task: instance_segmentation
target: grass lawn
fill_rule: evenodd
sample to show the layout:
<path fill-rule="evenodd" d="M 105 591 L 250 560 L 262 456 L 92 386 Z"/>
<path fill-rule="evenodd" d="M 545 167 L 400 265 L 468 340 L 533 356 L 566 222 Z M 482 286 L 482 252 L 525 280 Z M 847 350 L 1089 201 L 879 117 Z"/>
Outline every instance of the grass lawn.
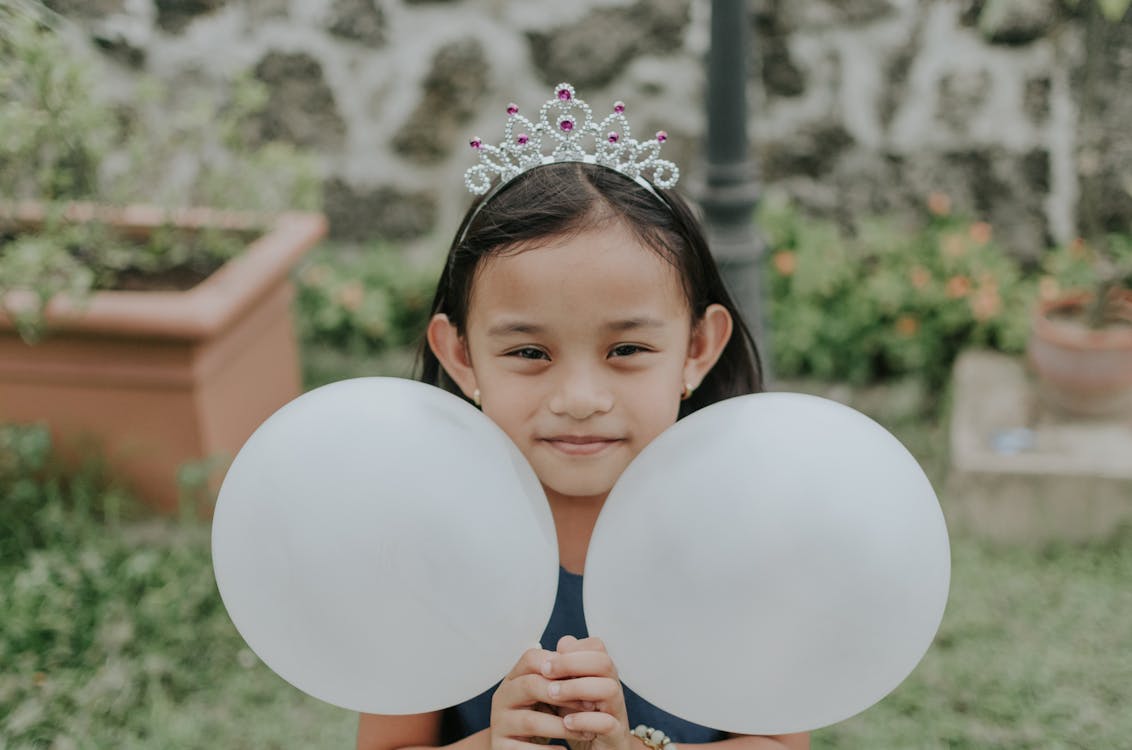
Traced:
<path fill-rule="evenodd" d="M 3 445 L 17 460 L 0 459 L 0 691 L 0 750 L 23 748 L 267 748 L 352 747 L 355 715 L 303 695 L 257 661 L 232 627 L 217 596 L 210 566 L 208 528 L 196 522 L 160 521 L 105 523 L 89 513 L 93 482 L 31 481 L 20 460 L 35 468 L 39 447 Z M 1128 748 L 1132 730 L 1132 585 L 1132 533 L 1101 544 L 1030 549 L 986 546 L 964 538 L 953 538 L 953 574 L 950 604 L 935 644 L 914 674 L 885 700 L 860 715 L 814 734 L 814 749 L 1020 748 Z M 877 417 L 901 437 L 937 482 L 944 467 L 942 428 L 919 411 L 923 394 L 905 384 L 854 396 L 853 404 Z M 390 360 L 308 363 L 307 378 L 311 385 L 342 377 L 383 372 Z M 8 533 L 27 524 L 35 538 Z M 63 501 L 80 509 L 67 513 L 58 510 Z"/>

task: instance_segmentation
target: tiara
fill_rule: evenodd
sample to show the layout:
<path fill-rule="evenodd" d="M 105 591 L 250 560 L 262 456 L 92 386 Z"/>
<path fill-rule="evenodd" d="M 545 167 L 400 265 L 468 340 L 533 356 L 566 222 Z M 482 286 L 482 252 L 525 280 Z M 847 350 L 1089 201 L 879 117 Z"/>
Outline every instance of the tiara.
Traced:
<path fill-rule="evenodd" d="M 495 177 L 499 177 L 501 185 L 538 166 L 558 162 L 586 162 L 608 167 L 633 179 L 653 192 L 653 187 L 668 188 L 674 186 L 679 177 L 679 168 L 672 162 L 659 158 L 660 147 L 668 139 L 665 131 L 657 132 L 654 139 L 641 142 L 631 137 L 629 124 L 624 114 L 626 107 L 620 100 L 614 103 L 612 112 L 599 122 L 595 121 L 590 105 L 576 96 L 574 86 L 561 82 L 554 88 L 554 96 L 542 105 L 536 123 L 519 113 L 519 106 L 513 103 L 508 106 L 504 140 L 498 145 L 488 145 L 479 137 L 472 138 L 469 146 L 479 154 L 479 162 L 465 172 L 465 184 L 470 192 L 481 196 L 489 190 Z M 586 144 L 592 144 L 592 153 L 584 148 Z M 553 146 L 550 154 L 543 152 Z"/>

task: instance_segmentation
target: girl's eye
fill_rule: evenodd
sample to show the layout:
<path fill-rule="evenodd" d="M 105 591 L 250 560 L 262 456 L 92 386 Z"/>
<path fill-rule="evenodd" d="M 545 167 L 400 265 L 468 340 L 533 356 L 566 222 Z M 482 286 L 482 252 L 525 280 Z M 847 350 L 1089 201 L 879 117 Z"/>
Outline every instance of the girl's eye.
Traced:
<path fill-rule="evenodd" d="M 623 344 L 615 347 L 610 351 L 610 356 L 615 357 L 626 357 L 640 352 L 647 351 L 645 348 L 637 345 L 629 344 Z"/>
<path fill-rule="evenodd" d="M 534 347 L 523 347 L 509 353 L 509 356 L 513 356 L 524 359 L 536 360 L 541 359 L 548 359 L 548 358 L 545 352 Z"/>

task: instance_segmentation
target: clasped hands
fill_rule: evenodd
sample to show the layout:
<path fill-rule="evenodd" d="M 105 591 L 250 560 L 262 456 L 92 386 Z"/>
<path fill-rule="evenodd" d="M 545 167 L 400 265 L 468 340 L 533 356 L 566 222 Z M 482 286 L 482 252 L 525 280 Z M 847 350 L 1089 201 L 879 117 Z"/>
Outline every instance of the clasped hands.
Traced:
<path fill-rule="evenodd" d="M 597 638 L 578 639 L 566 635 L 558 642 L 556 651 L 533 649 L 527 650 L 497 689 L 492 700 L 490 730 L 492 750 L 528 750 L 546 739 L 565 739 L 573 750 L 638 750 L 644 746 L 630 735 L 623 691 L 616 669 L 601 640 Z"/>

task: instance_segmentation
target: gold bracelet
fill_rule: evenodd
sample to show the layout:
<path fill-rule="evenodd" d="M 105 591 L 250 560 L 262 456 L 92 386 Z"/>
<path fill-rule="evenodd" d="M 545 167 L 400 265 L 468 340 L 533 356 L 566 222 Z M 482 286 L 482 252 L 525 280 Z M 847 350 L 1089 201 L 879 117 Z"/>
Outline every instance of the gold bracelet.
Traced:
<path fill-rule="evenodd" d="M 641 724 L 631 731 L 632 735 L 637 737 L 648 747 L 652 750 L 676 750 L 676 745 L 661 731 Z"/>

